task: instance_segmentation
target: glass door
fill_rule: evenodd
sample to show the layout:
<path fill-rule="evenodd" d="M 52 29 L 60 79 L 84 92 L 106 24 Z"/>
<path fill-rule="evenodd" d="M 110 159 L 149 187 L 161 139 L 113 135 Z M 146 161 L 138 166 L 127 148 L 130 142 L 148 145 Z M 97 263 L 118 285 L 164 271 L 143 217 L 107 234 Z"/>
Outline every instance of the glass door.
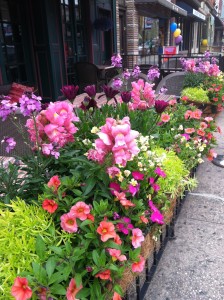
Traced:
<path fill-rule="evenodd" d="M 87 39 L 86 35 L 85 26 L 86 19 L 85 15 L 85 11 L 88 6 L 86 5 L 88 1 L 74 0 L 61 0 L 61 5 L 62 27 L 64 44 L 64 48 L 66 68 L 67 78 L 68 84 L 74 83 L 75 77 L 74 64 L 79 61 L 88 61 L 87 45 L 86 43 Z M 84 4 L 86 6 L 84 11 Z"/>

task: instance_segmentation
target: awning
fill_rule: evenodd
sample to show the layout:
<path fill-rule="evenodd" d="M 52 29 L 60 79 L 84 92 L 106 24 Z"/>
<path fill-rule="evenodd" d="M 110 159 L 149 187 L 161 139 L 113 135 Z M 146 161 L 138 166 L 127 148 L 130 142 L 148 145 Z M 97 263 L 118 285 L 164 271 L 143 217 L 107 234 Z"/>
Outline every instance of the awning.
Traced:
<path fill-rule="evenodd" d="M 170 1 L 166 0 L 135 0 L 135 4 L 139 6 L 141 5 L 152 4 L 157 4 L 157 3 L 173 11 L 178 14 L 185 16 L 187 16 L 187 11 L 184 9 L 175 4 Z"/>
<path fill-rule="evenodd" d="M 187 4 L 183 2 L 179 2 L 178 0 L 178 4 L 179 6 L 187 11 L 187 16 L 194 18 L 199 21 L 203 22 L 204 21 L 205 23 L 206 19 L 206 16 L 197 10 Z"/>

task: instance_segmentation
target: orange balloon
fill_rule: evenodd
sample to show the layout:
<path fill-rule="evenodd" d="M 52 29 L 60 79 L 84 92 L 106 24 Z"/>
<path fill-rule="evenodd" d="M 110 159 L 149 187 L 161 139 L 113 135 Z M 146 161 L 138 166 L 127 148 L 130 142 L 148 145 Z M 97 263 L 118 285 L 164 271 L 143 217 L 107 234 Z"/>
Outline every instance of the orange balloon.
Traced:
<path fill-rule="evenodd" d="M 181 30 L 180 29 L 176 29 L 173 34 L 175 38 L 179 36 L 181 34 Z"/>

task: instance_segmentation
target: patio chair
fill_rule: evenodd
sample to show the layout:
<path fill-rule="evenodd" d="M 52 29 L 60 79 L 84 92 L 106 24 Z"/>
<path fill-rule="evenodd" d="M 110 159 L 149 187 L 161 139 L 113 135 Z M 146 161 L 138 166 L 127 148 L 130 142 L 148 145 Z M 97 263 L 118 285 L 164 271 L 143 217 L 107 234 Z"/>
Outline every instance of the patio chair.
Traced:
<path fill-rule="evenodd" d="M 183 84 L 185 76 L 186 76 L 186 72 L 182 71 L 178 72 L 175 72 L 168 75 L 163 78 L 159 83 L 156 89 L 156 94 L 159 94 L 160 89 L 165 86 L 167 89 L 167 90 L 166 94 L 173 95 L 174 95 L 179 99 L 183 88 Z"/>
<path fill-rule="evenodd" d="M 128 80 L 126 88 L 124 85 L 121 90 L 121 91 L 125 91 L 127 88 L 127 90 L 131 90 L 132 88 L 131 82 L 136 81 L 136 78 L 135 78 L 131 76 L 130 77 Z M 151 82 L 148 79 L 147 75 L 146 75 L 142 73 L 140 73 L 138 79 L 142 79 L 146 82 Z M 117 75 L 111 79 L 108 84 L 108 86 L 112 86 L 113 82 L 114 79 L 116 78 L 120 78 L 121 76 L 122 75 Z"/>
<path fill-rule="evenodd" d="M 84 92 L 84 88 L 89 85 L 95 85 L 98 92 L 100 91 L 100 86 L 104 84 L 104 80 L 103 82 L 100 78 L 100 74 L 99 70 L 95 64 L 88 62 L 78 62 L 74 65 L 76 76 L 76 82 L 79 87 L 79 93 L 83 93 Z"/>

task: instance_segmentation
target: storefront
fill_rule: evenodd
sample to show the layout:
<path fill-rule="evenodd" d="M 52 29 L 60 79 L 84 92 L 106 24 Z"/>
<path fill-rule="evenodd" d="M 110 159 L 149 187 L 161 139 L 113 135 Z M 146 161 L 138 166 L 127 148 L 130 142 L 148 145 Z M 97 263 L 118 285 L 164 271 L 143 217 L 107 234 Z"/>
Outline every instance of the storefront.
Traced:
<path fill-rule="evenodd" d="M 40 95 L 47 101 L 54 100 L 59 96 L 62 85 L 75 83 L 74 71 L 74 64 L 79 61 L 87 61 L 101 64 L 110 59 L 115 47 L 113 36 L 114 20 L 114 9 L 116 1 L 108 0 L 40 0 L 36 1 L 30 0 L 0 0 L 0 84 L 5 84 L 13 82 L 23 83 L 35 87 Z"/>

